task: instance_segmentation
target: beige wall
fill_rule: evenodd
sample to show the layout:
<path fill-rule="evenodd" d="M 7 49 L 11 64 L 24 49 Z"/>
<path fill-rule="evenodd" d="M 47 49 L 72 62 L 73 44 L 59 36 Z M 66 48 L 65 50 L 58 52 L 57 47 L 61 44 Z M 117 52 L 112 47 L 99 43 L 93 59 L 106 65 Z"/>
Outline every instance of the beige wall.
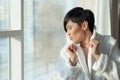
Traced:
<path fill-rule="evenodd" d="M 96 0 L 78 0 L 78 2 L 79 6 L 85 8 L 85 9 L 89 9 L 93 11 L 95 14 L 95 10 Z"/>

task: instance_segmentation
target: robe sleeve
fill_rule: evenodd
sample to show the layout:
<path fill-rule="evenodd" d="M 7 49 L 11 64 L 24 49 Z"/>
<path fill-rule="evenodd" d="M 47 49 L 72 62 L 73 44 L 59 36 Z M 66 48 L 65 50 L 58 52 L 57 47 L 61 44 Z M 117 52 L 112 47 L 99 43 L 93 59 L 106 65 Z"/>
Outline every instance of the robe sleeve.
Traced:
<path fill-rule="evenodd" d="M 63 50 L 61 50 L 60 56 L 58 60 L 57 67 L 57 72 L 60 78 L 60 79 L 57 80 L 77 80 L 77 77 L 78 73 L 80 77 L 81 72 L 80 74 L 81 68 L 79 67 L 79 63 L 76 64 L 76 66 L 71 66 L 71 64 L 68 58 L 64 55 L 63 54 L 65 54 Z M 61 55 L 62 54 L 62 57 Z"/>
<path fill-rule="evenodd" d="M 113 48 L 110 54 L 112 55 L 108 55 L 101 53 L 100 56 L 99 60 L 94 63 L 92 68 L 94 68 L 92 69 L 103 74 L 104 77 L 108 80 L 120 80 L 120 51 L 117 46 L 116 43 L 113 47 Z"/>

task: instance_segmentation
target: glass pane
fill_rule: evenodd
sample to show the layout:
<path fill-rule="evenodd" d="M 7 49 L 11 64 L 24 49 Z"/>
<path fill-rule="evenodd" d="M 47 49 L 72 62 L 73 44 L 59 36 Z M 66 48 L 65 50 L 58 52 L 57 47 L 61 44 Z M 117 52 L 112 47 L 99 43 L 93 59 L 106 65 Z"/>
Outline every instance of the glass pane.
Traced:
<path fill-rule="evenodd" d="M 25 80 L 54 80 L 56 65 L 57 60 L 60 50 L 63 46 L 65 43 L 65 33 L 63 27 L 63 18 L 65 13 L 67 9 L 73 7 L 73 5 L 75 5 L 77 6 L 76 2 L 77 0 L 39 0 L 24 0 L 25 5 L 24 8 L 25 15 L 24 16 L 25 20 L 24 24 L 25 44 L 25 52 L 24 56 L 25 76 Z"/>
<path fill-rule="evenodd" d="M 9 42 L 8 38 L 0 38 L 0 80 L 9 80 L 8 77 L 9 79 L 9 74 L 8 76 L 9 70 L 9 61 L 8 63 L 9 59 L 8 61 L 9 57 Z"/>
<path fill-rule="evenodd" d="M 0 0 L 0 31 L 3 30 L 5 30 L 9 28 L 8 25 L 9 27 L 9 0 Z"/>
<path fill-rule="evenodd" d="M 22 12 L 21 7 L 21 0 L 0 0 L 0 31 L 13 30 L 21 30 L 21 20 L 22 22 L 21 18 L 22 20 L 21 15 L 21 10 Z"/>

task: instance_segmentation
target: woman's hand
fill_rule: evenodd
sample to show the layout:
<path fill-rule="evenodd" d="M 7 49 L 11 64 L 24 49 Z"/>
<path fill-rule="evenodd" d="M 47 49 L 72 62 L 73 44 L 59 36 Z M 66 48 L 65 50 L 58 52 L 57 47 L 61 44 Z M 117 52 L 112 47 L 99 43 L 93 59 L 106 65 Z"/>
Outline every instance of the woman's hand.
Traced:
<path fill-rule="evenodd" d="M 98 51 L 99 43 L 99 41 L 94 39 L 93 38 L 90 42 L 90 46 L 92 49 L 92 55 L 97 61 L 99 59 L 100 55 Z"/>
<path fill-rule="evenodd" d="M 70 56 L 69 60 L 70 60 L 72 66 L 75 66 L 76 64 L 77 54 L 76 56 L 75 52 L 77 49 L 75 45 L 74 44 L 70 44 L 66 49 L 67 52 Z"/>

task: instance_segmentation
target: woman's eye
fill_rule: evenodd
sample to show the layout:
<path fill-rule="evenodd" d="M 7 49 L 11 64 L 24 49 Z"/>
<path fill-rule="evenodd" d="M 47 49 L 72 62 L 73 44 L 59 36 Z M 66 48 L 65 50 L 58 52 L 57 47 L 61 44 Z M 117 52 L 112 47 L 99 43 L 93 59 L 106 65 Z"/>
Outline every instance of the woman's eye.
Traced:
<path fill-rule="evenodd" d="M 66 28 L 67 30 L 71 30 L 72 28 L 72 26 L 67 26 Z"/>
<path fill-rule="evenodd" d="M 67 28 L 70 30 L 73 28 L 71 27 Z"/>

